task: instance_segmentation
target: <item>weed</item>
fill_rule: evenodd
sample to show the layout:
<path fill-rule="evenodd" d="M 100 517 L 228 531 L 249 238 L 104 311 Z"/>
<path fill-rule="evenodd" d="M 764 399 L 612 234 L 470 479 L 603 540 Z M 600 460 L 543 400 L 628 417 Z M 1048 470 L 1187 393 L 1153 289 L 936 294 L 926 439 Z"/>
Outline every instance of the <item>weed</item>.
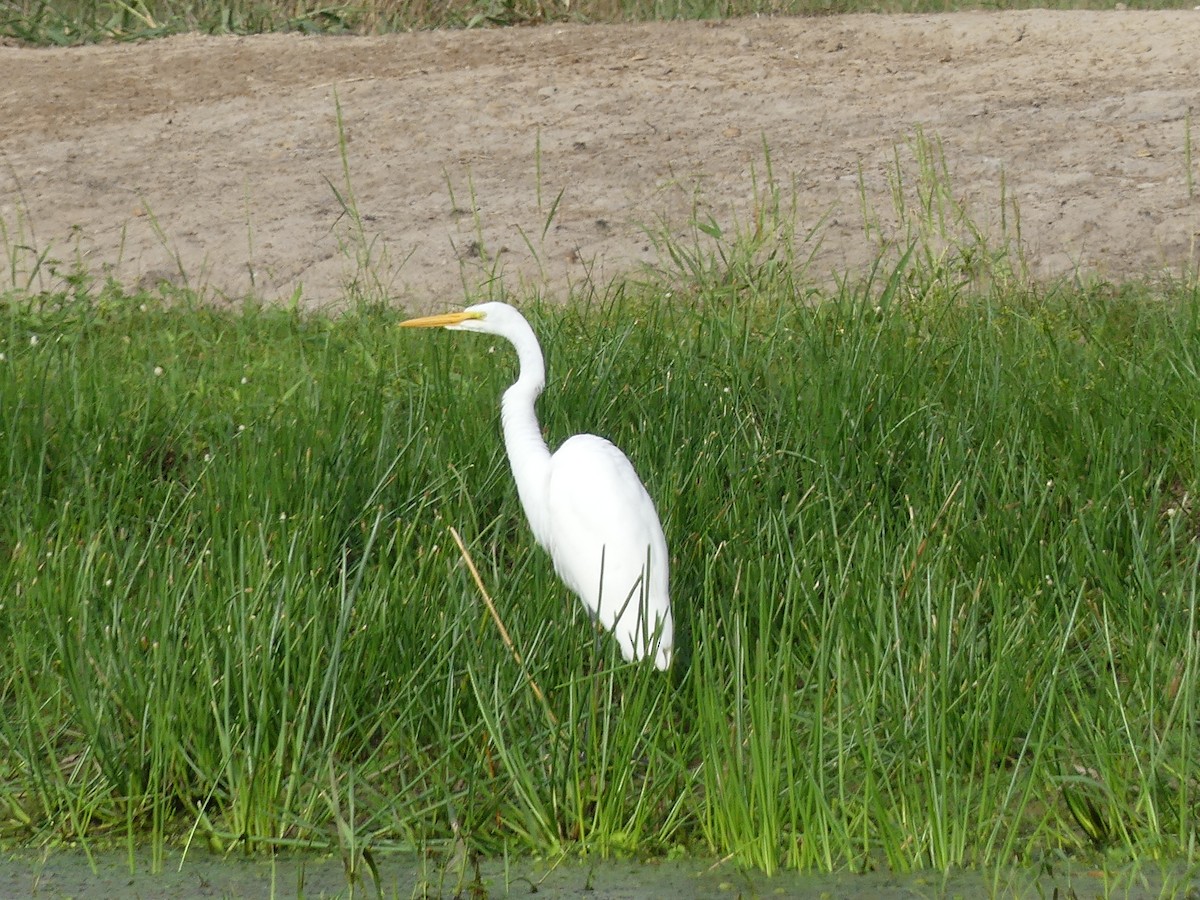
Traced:
<path fill-rule="evenodd" d="M 5 834 L 26 840 L 199 840 L 217 847 L 338 846 L 360 879 L 378 847 L 458 841 L 463 859 L 508 847 L 614 855 L 686 847 L 761 868 L 944 867 L 1030 860 L 1046 850 L 1187 856 L 1196 842 L 1197 549 L 1186 500 L 1198 490 L 1193 438 L 1197 289 L 1021 292 L 955 287 L 908 254 L 886 278 L 820 299 L 797 294 L 787 266 L 746 265 L 759 251 L 745 245 L 725 257 L 747 288 L 738 304 L 725 303 L 727 278 L 694 285 L 698 303 L 684 306 L 633 285 L 582 309 L 528 309 L 554 357 L 543 414 L 552 442 L 584 427 L 611 435 L 636 461 L 661 509 L 672 552 L 680 656 L 668 675 L 620 662 L 529 540 L 496 435 L 496 402 L 510 369 L 482 345 L 406 338 L 382 309 L 312 317 L 257 306 L 227 313 L 102 287 L 86 300 L 63 294 L 3 305 L 0 374 L 0 626 L 12 650 L 0 686 L 0 811 Z M 517 653 L 501 640 L 461 559 L 468 552 Z"/>

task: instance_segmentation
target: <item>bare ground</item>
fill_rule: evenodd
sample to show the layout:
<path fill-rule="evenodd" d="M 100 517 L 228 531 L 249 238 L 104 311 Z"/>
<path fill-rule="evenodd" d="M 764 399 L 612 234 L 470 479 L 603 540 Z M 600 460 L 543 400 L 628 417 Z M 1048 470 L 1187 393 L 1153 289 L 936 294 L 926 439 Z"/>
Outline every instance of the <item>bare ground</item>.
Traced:
<path fill-rule="evenodd" d="M 821 225 L 815 276 L 864 266 L 876 251 L 864 234 L 859 175 L 871 207 L 892 210 L 887 175 L 898 156 L 913 180 L 911 143 L 918 130 L 942 141 L 954 191 L 993 235 L 1001 228 L 1002 192 L 1017 205 L 1021 243 L 1036 274 L 1054 277 L 1080 269 L 1110 278 L 1196 270 L 1200 221 L 1200 12 L 1029 12 L 895 17 L 865 16 L 612 26 L 553 25 L 539 28 L 347 38 L 276 35 L 248 38 L 179 37 L 147 43 L 52 50 L 0 46 L 0 219 L 4 253 L 0 289 L 29 280 L 45 288 L 76 267 L 145 285 L 185 281 L 226 296 L 288 297 L 299 290 L 306 305 L 341 305 L 363 254 L 391 297 L 418 308 L 457 303 L 499 273 L 507 286 L 537 286 L 556 298 L 591 278 L 600 282 L 660 257 L 645 231 L 663 222 L 680 234 L 694 215 L 748 228 L 754 217 L 754 175 L 764 173 L 767 147 L 775 179 L 793 196 L 799 233 Z M 342 204 L 349 196 L 342 158 L 364 233 L 360 239 Z M 1016 235 L 1011 208 L 1004 223 Z"/>

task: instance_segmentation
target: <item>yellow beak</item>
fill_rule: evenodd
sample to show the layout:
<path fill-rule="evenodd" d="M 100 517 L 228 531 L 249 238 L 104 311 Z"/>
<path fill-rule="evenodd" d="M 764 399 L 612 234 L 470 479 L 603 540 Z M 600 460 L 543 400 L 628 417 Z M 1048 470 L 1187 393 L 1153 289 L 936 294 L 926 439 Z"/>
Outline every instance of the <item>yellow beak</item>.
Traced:
<path fill-rule="evenodd" d="M 400 323 L 400 327 L 428 328 L 435 327 L 444 327 L 459 324 L 467 320 L 484 318 L 481 312 L 460 311 L 411 319 Z"/>

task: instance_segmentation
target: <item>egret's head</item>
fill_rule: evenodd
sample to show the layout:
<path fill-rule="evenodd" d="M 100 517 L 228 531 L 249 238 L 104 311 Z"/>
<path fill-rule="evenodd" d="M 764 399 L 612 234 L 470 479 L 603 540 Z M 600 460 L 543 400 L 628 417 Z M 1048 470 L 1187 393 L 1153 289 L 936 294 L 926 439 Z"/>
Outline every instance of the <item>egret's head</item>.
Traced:
<path fill-rule="evenodd" d="M 489 302 L 471 306 L 461 311 L 441 314 L 411 319 L 400 323 L 400 327 L 430 328 L 434 327 L 506 335 L 509 329 L 509 324 L 516 320 L 524 321 L 519 312 L 508 304 L 497 302 Z"/>
<path fill-rule="evenodd" d="M 485 318 L 485 312 L 469 308 L 462 311 L 433 315 L 407 320 L 400 323 L 400 327 L 425 328 L 442 327 L 453 330 L 470 330 L 473 323 Z"/>

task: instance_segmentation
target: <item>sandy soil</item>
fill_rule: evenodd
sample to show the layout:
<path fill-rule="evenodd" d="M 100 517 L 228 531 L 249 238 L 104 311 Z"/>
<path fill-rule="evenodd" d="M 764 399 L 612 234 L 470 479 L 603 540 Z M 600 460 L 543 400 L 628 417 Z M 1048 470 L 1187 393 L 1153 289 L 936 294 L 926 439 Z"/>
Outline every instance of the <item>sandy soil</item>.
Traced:
<path fill-rule="evenodd" d="M 590 277 L 601 281 L 659 257 L 644 230 L 664 222 L 682 232 L 695 209 L 725 226 L 753 218 L 753 170 L 761 172 L 767 146 L 776 178 L 796 192 L 800 230 L 824 223 L 814 274 L 861 266 L 874 251 L 864 237 L 859 188 L 860 168 L 870 202 L 888 210 L 887 175 L 898 145 L 904 162 L 916 128 L 943 141 L 954 190 L 989 228 L 998 228 L 1002 185 L 1019 206 L 1022 239 L 1036 272 L 1050 277 L 1079 267 L 1113 278 L 1197 265 L 1200 210 L 1200 12 L 1028 12 L 930 16 L 763 20 L 623 26 L 569 26 L 355 38 L 185 36 L 143 44 L 58 50 L 0 46 L 0 224 L 5 230 L 0 288 L 25 277 L 37 255 L 143 284 L 182 279 L 228 296 L 288 297 L 299 288 L 307 305 L 341 303 L 362 247 L 338 197 L 346 193 L 336 117 L 340 102 L 350 180 L 375 272 L 397 300 L 419 307 L 457 303 L 498 272 L 509 286 L 537 284 L 558 297 Z M 1186 157 L 1188 121 L 1195 141 L 1190 191 Z"/>

